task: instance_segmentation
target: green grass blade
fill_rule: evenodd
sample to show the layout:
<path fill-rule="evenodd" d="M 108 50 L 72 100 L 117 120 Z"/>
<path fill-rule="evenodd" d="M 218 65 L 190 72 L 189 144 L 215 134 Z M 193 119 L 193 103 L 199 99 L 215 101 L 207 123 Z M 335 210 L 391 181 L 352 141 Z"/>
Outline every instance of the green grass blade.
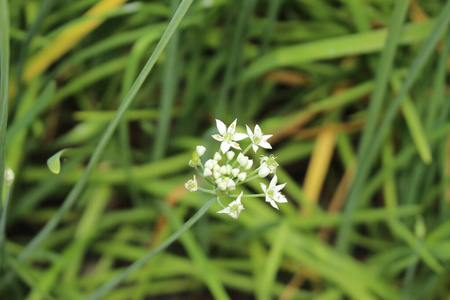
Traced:
<path fill-rule="evenodd" d="M 205 214 L 210 206 L 216 201 L 214 196 L 209 201 L 202 206 L 188 221 L 184 223 L 182 227 L 175 232 L 168 238 L 162 243 L 143 257 L 135 262 L 110 281 L 100 287 L 92 294 L 85 300 L 95 300 L 101 297 L 116 286 L 126 278 L 130 274 L 141 267 L 149 260 L 154 256 L 159 253 L 166 248 L 177 239 L 194 224 L 198 221 L 203 214 Z"/>
<path fill-rule="evenodd" d="M 192 0 L 183 0 L 173 17 L 162 37 L 140 74 L 134 83 L 126 97 L 122 102 L 116 113 L 115 117 L 108 126 L 100 141 L 96 147 L 92 156 L 83 174 L 66 198 L 55 215 L 51 219 L 39 233 L 23 250 L 19 256 L 19 261 L 21 262 L 27 259 L 33 252 L 46 238 L 54 229 L 58 224 L 63 216 L 77 200 L 84 189 L 92 172 L 99 161 L 103 152 L 111 138 L 121 119 L 125 113 L 164 49 L 181 21 L 192 3 Z"/>
<path fill-rule="evenodd" d="M 10 53 L 9 36 L 9 19 L 8 0 L 0 0 L 0 204 L 3 204 L 3 183 L 5 167 L 6 137 L 6 131 L 8 115 L 9 83 L 9 57 Z"/>

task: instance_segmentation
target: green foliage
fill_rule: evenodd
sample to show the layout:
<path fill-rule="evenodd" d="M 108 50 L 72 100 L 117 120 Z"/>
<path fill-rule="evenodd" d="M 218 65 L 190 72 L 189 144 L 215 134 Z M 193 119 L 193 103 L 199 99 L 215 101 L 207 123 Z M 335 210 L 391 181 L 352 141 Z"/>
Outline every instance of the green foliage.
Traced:
<path fill-rule="evenodd" d="M 193 299 L 422 299 L 445 299 L 449 293 L 450 248 L 450 123 L 449 66 L 450 42 L 450 1 L 436 0 L 341 0 L 254 0 L 140 1 L 112 0 L 56 1 L 52 0 L 0 1 L 0 180 L 7 166 L 16 174 L 12 186 L 0 185 L 0 298 L 5 300 L 28 299 L 158 299 L 170 295 Z M 221 209 L 214 199 L 184 190 L 184 183 L 192 177 L 188 162 L 196 145 L 210 146 L 211 134 L 216 133 L 214 118 L 220 118 L 227 124 L 239 117 L 238 124 L 259 124 L 264 132 L 275 135 L 270 140 L 279 165 L 277 172 L 289 202 L 276 211 L 258 197 L 244 199 L 245 212 L 236 220 L 216 212 Z M 315 198 L 305 177 L 324 175 L 323 179 L 311 183 L 320 194 Z M 260 192 L 259 181 L 242 187 L 247 194 Z M 319 156 L 320 169 L 309 171 L 309 163 Z M 321 148 L 324 131 L 332 136 L 325 150 Z M 329 161 L 322 155 L 326 149 L 333 154 Z M 264 154 L 261 148 L 252 158 L 258 160 Z M 71 157 L 61 166 L 61 156 Z M 270 178 L 260 180 L 267 185 Z"/>

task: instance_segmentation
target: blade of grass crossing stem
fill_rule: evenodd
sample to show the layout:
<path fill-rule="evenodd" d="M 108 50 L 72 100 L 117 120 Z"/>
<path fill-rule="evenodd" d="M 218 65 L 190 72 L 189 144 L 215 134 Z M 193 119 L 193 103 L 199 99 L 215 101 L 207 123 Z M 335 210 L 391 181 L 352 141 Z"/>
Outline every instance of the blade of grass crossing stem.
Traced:
<path fill-rule="evenodd" d="M 5 165 L 5 156 L 6 146 L 5 142 L 6 138 L 6 131 L 8 114 L 9 72 L 9 57 L 10 53 L 9 36 L 9 17 L 8 0 L 0 0 L 0 76 L 0 208 L 3 203 L 3 184 Z"/>
<path fill-rule="evenodd" d="M 201 247 L 195 240 L 194 235 L 190 231 L 186 231 L 185 234 L 180 237 L 181 242 L 196 266 L 199 276 L 202 277 L 209 289 L 214 298 L 220 300 L 230 299 L 222 283 L 218 277 L 216 272 L 212 268 L 213 265 L 209 262 Z M 170 207 L 166 205 L 163 208 L 174 228 L 178 228 L 182 226 L 182 221 L 173 211 Z"/>
<path fill-rule="evenodd" d="M 176 240 L 204 215 L 207 211 L 210 206 L 216 201 L 214 196 L 212 197 L 186 222 L 175 232 L 162 243 L 154 249 L 148 252 L 145 256 L 138 260 L 128 267 L 118 275 L 114 278 L 100 287 L 90 296 L 85 300 L 94 300 L 98 299 L 106 293 L 112 289 L 120 283 L 130 274 L 141 267 L 149 260 L 154 256 L 159 253 L 166 248 Z"/>
<path fill-rule="evenodd" d="M 272 299 L 274 283 L 276 282 L 276 278 L 277 272 L 280 268 L 281 260 L 283 254 L 283 250 L 289 231 L 289 227 L 288 222 L 284 221 L 280 223 L 275 240 L 272 243 L 272 247 L 268 257 L 265 263 L 264 269 L 261 278 L 261 282 L 259 286 L 262 290 L 260 293 L 261 297 L 260 300 L 268 300 Z"/>
<path fill-rule="evenodd" d="M 354 209 L 355 210 L 361 189 L 365 182 L 366 178 L 360 174 L 367 168 L 367 162 L 364 158 L 371 145 L 371 141 L 374 134 L 381 109 L 391 71 L 396 50 L 399 40 L 402 27 L 408 7 L 409 0 L 402 0 L 397 2 L 390 22 L 385 46 L 382 52 L 380 61 L 377 70 L 374 88 L 370 99 L 367 119 L 365 129 L 362 136 L 361 145 L 358 150 L 357 169 L 354 182 L 351 190 L 344 210 L 345 218 L 339 229 L 338 234 L 337 246 L 339 250 L 344 252 L 347 250 L 351 228 L 351 220 Z"/>
<path fill-rule="evenodd" d="M 100 141 L 97 145 L 91 158 L 83 174 L 64 201 L 61 207 L 57 212 L 38 234 L 24 249 L 19 256 L 19 261 L 24 261 L 41 243 L 53 230 L 57 225 L 65 213 L 74 203 L 79 197 L 87 183 L 89 178 L 100 158 L 107 144 L 110 140 L 121 119 L 125 113 L 150 72 L 181 21 L 194 0 L 183 0 L 177 10 L 160 40 L 155 49 L 125 98 L 118 109 L 114 118 L 108 126 Z"/>
<path fill-rule="evenodd" d="M 169 128 L 174 101 L 178 87 L 179 69 L 179 42 L 180 36 L 177 31 L 172 38 L 171 42 L 168 45 L 168 49 L 167 59 L 164 66 L 162 88 L 162 95 L 160 103 L 160 115 L 157 130 L 153 156 L 153 160 L 159 160 L 163 158 L 165 154 L 169 137 Z M 171 0 L 171 6 L 174 11 L 179 0 Z"/>

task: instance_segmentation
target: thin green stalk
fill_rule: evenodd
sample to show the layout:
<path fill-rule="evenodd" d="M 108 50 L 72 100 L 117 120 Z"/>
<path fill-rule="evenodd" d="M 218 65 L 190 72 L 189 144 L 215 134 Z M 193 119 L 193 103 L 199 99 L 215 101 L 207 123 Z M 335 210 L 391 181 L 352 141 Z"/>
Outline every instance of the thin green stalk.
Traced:
<path fill-rule="evenodd" d="M 149 252 L 143 257 L 135 262 L 110 281 L 106 283 L 96 290 L 92 295 L 87 298 L 87 300 L 93 300 L 98 299 L 101 297 L 120 283 L 129 275 L 136 270 L 140 268 L 148 261 L 154 256 L 162 251 L 170 245 L 175 241 L 204 215 L 208 209 L 215 201 L 215 197 L 212 197 L 195 214 L 181 227 L 162 243 L 157 247 Z"/>
<path fill-rule="evenodd" d="M 3 202 L 3 184 L 5 165 L 5 155 L 6 147 L 5 143 L 6 137 L 6 132 L 8 113 L 9 83 L 9 57 L 10 53 L 9 36 L 9 13 L 7 0 L 0 0 L 0 207 Z"/>
<path fill-rule="evenodd" d="M 194 0 L 183 0 L 177 10 L 152 54 L 124 100 L 118 109 L 114 118 L 110 123 L 97 146 L 82 176 L 73 188 L 62 204 L 57 212 L 44 227 L 39 233 L 24 249 L 20 254 L 18 260 L 22 262 L 27 259 L 30 255 L 47 237 L 56 227 L 65 213 L 66 213 L 79 197 L 87 183 L 90 176 L 101 157 L 104 150 L 111 138 L 121 119 L 125 113 L 164 49 L 186 13 L 193 1 Z"/>

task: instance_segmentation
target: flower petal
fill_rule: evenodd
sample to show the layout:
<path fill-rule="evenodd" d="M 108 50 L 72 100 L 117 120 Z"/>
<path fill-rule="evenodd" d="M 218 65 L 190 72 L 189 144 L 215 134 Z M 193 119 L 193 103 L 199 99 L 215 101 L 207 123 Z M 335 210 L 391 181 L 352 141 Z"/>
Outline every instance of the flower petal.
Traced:
<path fill-rule="evenodd" d="M 282 189 L 283 189 L 286 184 L 285 182 L 284 184 L 282 184 L 275 186 L 274 190 L 277 192 L 278 192 Z"/>
<path fill-rule="evenodd" d="M 270 190 L 274 190 L 277 182 L 277 176 L 275 175 L 270 182 L 269 187 Z"/>
<path fill-rule="evenodd" d="M 255 153 L 257 152 L 258 148 L 258 146 L 254 144 L 252 144 L 252 147 Z"/>
<path fill-rule="evenodd" d="M 219 132 L 222 136 L 226 134 L 226 126 L 221 120 L 217 119 L 216 120 L 216 125 Z"/>
<path fill-rule="evenodd" d="M 215 134 L 211 136 L 216 140 L 219 141 L 223 142 L 221 141 L 223 141 L 223 137 L 222 136 L 218 134 Z"/>
<path fill-rule="evenodd" d="M 271 145 L 267 142 L 265 141 L 261 141 L 258 145 L 263 148 L 268 149 L 272 149 Z"/>
<path fill-rule="evenodd" d="M 225 153 L 230 149 L 230 144 L 225 142 L 222 142 L 220 147 L 222 152 Z"/>
<path fill-rule="evenodd" d="M 282 203 L 286 203 L 288 202 L 285 196 L 280 194 L 280 196 L 275 199 L 277 202 Z"/>
<path fill-rule="evenodd" d="M 239 141 L 244 139 L 248 137 L 248 135 L 244 133 L 234 133 L 233 136 L 232 140 L 233 139 L 235 141 Z"/>
<path fill-rule="evenodd" d="M 262 133 L 260 126 L 257 124 L 255 125 L 254 134 L 257 135 L 261 135 Z"/>
<path fill-rule="evenodd" d="M 253 133 L 249 126 L 247 124 L 246 127 L 248 135 L 250 138 L 251 140 L 253 137 Z"/>
<path fill-rule="evenodd" d="M 264 183 L 260 183 L 260 185 L 264 193 L 266 193 L 266 189 L 267 189 L 266 185 Z"/>
<path fill-rule="evenodd" d="M 228 131 L 226 132 L 233 134 L 235 131 L 236 129 L 237 117 L 233 122 L 228 128 Z"/>
<path fill-rule="evenodd" d="M 230 207 L 227 207 L 217 212 L 218 213 L 222 213 L 229 214 L 231 212 Z"/>
<path fill-rule="evenodd" d="M 278 211 L 279 209 L 275 201 L 270 201 L 271 206 L 277 209 Z"/>
<path fill-rule="evenodd" d="M 235 142 L 231 142 L 233 143 L 229 144 L 230 146 L 236 149 L 241 150 L 242 150 L 239 145 L 239 144 Z"/>
<path fill-rule="evenodd" d="M 274 135 L 270 134 L 268 135 L 263 135 L 262 138 L 264 140 L 266 140 L 273 136 Z"/>

